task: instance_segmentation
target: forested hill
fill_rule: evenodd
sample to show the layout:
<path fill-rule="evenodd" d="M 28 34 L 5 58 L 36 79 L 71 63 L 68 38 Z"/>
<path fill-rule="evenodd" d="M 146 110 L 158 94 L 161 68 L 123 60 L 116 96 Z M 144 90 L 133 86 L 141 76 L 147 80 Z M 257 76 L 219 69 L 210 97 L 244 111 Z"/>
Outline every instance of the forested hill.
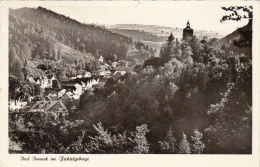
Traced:
<path fill-rule="evenodd" d="M 93 58 L 93 56 L 102 55 L 107 60 L 111 58 L 115 53 L 118 59 L 125 57 L 132 45 L 131 39 L 122 35 L 115 33 L 103 28 L 93 25 L 84 24 L 63 15 L 58 14 L 42 7 L 35 8 L 30 8 L 10 9 L 9 22 L 9 56 L 10 74 L 20 77 L 21 73 L 18 69 L 25 67 L 33 73 L 37 70 L 33 66 L 37 66 L 37 62 L 44 59 L 49 61 L 54 60 L 50 63 L 62 66 L 63 61 L 65 65 L 69 62 L 76 62 L 75 65 L 81 68 L 76 71 L 81 70 L 93 69 L 95 65 Z M 26 67 L 24 64 L 28 65 L 27 61 L 35 61 L 31 67 Z M 75 71 L 65 73 L 64 75 L 69 75 L 69 73 L 75 73 Z M 82 62 L 81 59 L 87 59 L 87 61 Z M 80 67 L 76 61 L 82 63 Z M 14 67 L 18 67 L 19 68 L 11 69 Z"/>
<path fill-rule="evenodd" d="M 36 9 L 32 8 L 23 8 L 15 10 L 10 10 L 11 18 L 21 20 L 20 25 L 22 27 L 22 31 L 30 30 L 31 29 L 35 31 L 35 33 L 42 37 L 49 35 L 49 37 L 53 38 L 60 42 L 77 50 L 89 52 L 96 55 L 96 50 L 99 50 L 101 54 L 105 56 L 114 53 L 118 56 L 123 56 L 126 51 L 127 47 L 131 42 L 131 39 L 116 33 L 113 33 L 103 28 L 93 25 L 83 24 L 77 21 L 63 15 L 58 14 L 50 10 L 40 7 Z"/>
<path fill-rule="evenodd" d="M 243 53 L 251 58 L 252 56 L 252 21 L 248 21 L 250 22 L 246 25 L 240 28 L 239 28 L 233 32 L 219 40 L 217 44 L 219 46 L 224 46 L 226 51 L 233 51 L 239 53 Z"/>

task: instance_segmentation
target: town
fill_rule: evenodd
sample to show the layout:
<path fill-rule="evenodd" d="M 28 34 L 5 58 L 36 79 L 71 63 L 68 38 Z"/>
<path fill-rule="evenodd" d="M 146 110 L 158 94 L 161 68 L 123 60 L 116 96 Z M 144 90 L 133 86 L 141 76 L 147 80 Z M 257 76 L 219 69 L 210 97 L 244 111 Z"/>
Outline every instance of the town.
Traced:
<path fill-rule="evenodd" d="M 118 80 L 126 74 L 132 72 L 131 68 L 123 66 L 121 65 L 127 63 L 123 60 L 116 62 L 116 61 L 110 64 L 104 63 L 104 59 L 102 55 L 98 59 L 101 65 L 99 70 L 94 73 L 86 72 L 71 78 L 67 80 L 58 81 L 55 75 L 42 76 L 41 78 L 34 78 L 31 76 L 26 78 L 30 83 L 38 85 L 40 88 L 40 99 L 35 101 L 36 96 L 28 98 L 28 101 L 14 100 L 9 101 L 9 108 L 11 112 L 20 114 L 24 112 L 51 112 L 56 114 L 56 118 L 70 117 L 70 114 L 78 112 L 77 107 L 79 100 L 80 96 L 86 91 L 93 92 L 97 89 L 103 88 L 107 82 L 113 82 L 113 80 Z M 44 65 L 39 66 L 39 68 Z"/>

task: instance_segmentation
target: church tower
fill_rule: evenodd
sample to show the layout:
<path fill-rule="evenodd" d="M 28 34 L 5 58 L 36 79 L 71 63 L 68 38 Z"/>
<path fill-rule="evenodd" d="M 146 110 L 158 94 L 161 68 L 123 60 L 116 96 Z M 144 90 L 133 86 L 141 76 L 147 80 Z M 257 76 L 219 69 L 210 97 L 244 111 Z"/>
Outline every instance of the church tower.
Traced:
<path fill-rule="evenodd" d="M 190 41 L 193 37 L 193 30 L 190 26 L 190 24 L 188 20 L 186 28 L 183 29 L 183 40 L 188 41 Z"/>

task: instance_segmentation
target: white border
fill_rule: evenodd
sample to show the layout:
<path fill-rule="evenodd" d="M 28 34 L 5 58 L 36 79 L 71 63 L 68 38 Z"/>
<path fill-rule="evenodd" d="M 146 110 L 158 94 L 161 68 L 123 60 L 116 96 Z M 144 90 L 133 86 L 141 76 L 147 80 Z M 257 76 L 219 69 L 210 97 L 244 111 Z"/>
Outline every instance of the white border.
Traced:
<path fill-rule="evenodd" d="M 38 162 L 32 161 L 28 162 L 20 161 L 20 156 L 34 156 L 26 154 L 22 155 L 18 154 L 9 154 L 8 151 L 8 94 L 8 8 L 17 5 L 23 6 L 28 3 L 33 3 L 41 5 L 55 5 L 70 6 L 77 5 L 82 6 L 86 5 L 91 6 L 103 5 L 101 6 L 126 5 L 136 5 L 139 3 L 144 3 L 148 5 L 155 5 L 158 3 L 174 3 L 176 2 L 162 1 L 164 2 L 156 1 L 144 1 L 146 2 L 128 1 L 124 2 L 120 1 L 60 1 L 48 1 L 50 2 L 42 1 L 12 1 L 8 2 L 1 2 L 0 5 L 0 51 L 1 55 L 0 64 L 0 68 L 1 72 L 0 77 L 0 119 L 1 117 L 0 125 L 1 131 L 0 136 L 0 166 L 16 167 L 27 166 L 25 167 L 36 166 L 87 166 L 91 167 L 96 166 L 117 167 L 128 166 L 147 166 L 151 167 L 166 166 L 177 166 L 200 167 L 247 167 L 259 167 L 259 161 L 259 103 L 260 92 L 259 87 L 259 70 L 260 60 L 259 56 L 260 51 L 259 46 L 260 46 L 259 39 L 260 35 L 259 33 L 260 27 L 259 25 L 260 15 L 259 11 L 260 7 L 260 1 L 229 1 L 199 2 L 202 3 L 213 3 L 227 6 L 230 5 L 253 5 L 254 9 L 253 36 L 253 110 L 253 151 L 252 155 L 160 155 L 156 154 L 142 155 L 127 155 L 123 154 L 119 155 L 108 155 L 100 154 L 96 155 L 82 154 L 70 154 L 70 156 L 81 156 L 91 159 L 87 162 L 62 162 L 58 161 L 54 162 Z M 40 155 L 39 153 L 38 157 L 57 157 L 62 156 L 59 154 L 52 154 Z M 196 3 L 198 2 L 181 2 L 186 4 L 192 7 L 192 3 Z M 66 153 L 61 155 L 68 156 Z"/>

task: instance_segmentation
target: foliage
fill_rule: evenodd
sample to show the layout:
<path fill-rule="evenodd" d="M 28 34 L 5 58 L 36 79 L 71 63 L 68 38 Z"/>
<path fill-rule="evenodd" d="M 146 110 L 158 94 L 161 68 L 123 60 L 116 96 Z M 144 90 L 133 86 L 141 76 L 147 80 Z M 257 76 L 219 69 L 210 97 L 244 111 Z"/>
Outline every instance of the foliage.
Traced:
<path fill-rule="evenodd" d="M 165 135 L 165 140 L 163 141 L 159 141 L 161 151 L 165 153 L 175 153 L 176 151 L 175 144 L 176 146 L 176 140 L 174 136 L 173 135 L 173 131 L 172 133 L 171 126 L 170 128 L 167 132 L 166 137 Z"/>
<path fill-rule="evenodd" d="M 136 127 L 136 131 L 131 133 L 131 136 L 129 137 L 126 136 L 126 133 L 121 134 L 119 133 L 116 135 L 112 135 L 109 131 L 105 130 L 101 123 L 97 123 L 97 125 L 93 125 L 96 132 L 97 132 L 97 136 L 93 137 L 90 137 L 91 139 L 89 143 L 87 144 L 86 149 L 87 147 L 87 152 L 94 153 L 148 153 L 149 151 L 149 146 L 146 140 L 145 136 L 147 132 L 149 132 L 147 125 L 143 125 L 139 126 Z"/>
<path fill-rule="evenodd" d="M 181 141 L 179 144 L 179 149 L 178 150 L 180 154 L 190 154 L 191 152 L 190 144 L 187 140 L 187 136 L 183 133 Z"/>
<path fill-rule="evenodd" d="M 203 136 L 201 132 L 199 132 L 196 128 L 193 133 L 194 135 L 195 136 L 191 136 L 193 143 L 192 145 L 191 143 L 191 152 L 197 154 L 202 153 L 204 148 L 205 148 L 205 145 L 201 140 Z"/>
<path fill-rule="evenodd" d="M 103 89 L 98 90 L 95 94 L 89 95 L 81 98 L 80 111 L 94 122 L 102 121 L 107 127 L 112 127 L 116 125 L 118 131 L 130 130 L 141 124 L 146 124 L 152 128 L 147 138 L 150 144 L 150 151 L 156 153 L 161 152 L 165 153 L 169 151 L 163 132 L 171 126 L 175 128 L 173 134 L 177 139 L 181 138 L 179 134 L 184 132 L 191 136 L 194 129 L 205 129 L 210 125 L 214 125 L 214 117 L 207 114 L 213 104 L 220 102 L 223 94 L 229 89 L 228 83 L 233 82 L 240 85 L 244 85 L 243 90 L 244 94 L 236 93 L 241 95 L 241 98 L 246 98 L 250 103 L 251 81 L 251 68 L 250 59 L 246 59 L 241 55 L 214 47 L 214 39 L 205 38 L 202 40 L 193 40 L 188 43 L 181 43 L 171 46 L 174 54 L 168 57 L 170 59 L 165 63 L 161 64 L 165 57 L 158 57 L 147 60 L 144 64 L 144 68 L 148 68 L 148 66 L 154 66 L 153 70 L 147 73 L 146 70 L 139 70 L 137 74 L 131 74 L 127 76 L 119 82 L 114 83 Z M 201 141 L 192 141 L 190 148 L 191 153 L 211 152 L 212 153 L 218 152 L 215 147 L 210 138 L 214 137 L 218 138 L 217 134 L 210 136 L 208 132 Z M 237 108 L 242 107 L 245 103 L 235 102 Z M 232 99 L 240 101 L 238 96 L 232 96 Z M 234 107 L 230 113 L 235 113 Z M 250 142 L 245 144 L 250 148 Z M 203 144 L 207 145 L 204 149 Z M 229 123 L 234 120 L 228 120 Z M 251 103 L 247 105 L 251 106 Z"/>
<path fill-rule="evenodd" d="M 231 20 L 240 21 L 242 19 L 252 19 L 253 17 L 253 7 L 251 6 L 232 6 L 228 7 L 222 7 L 223 10 L 227 11 L 231 11 L 232 13 L 228 15 L 223 16 L 221 20 L 222 23 L 222 21 Z M 247 15 L 240 16 L 239 12 L 241 9 L 242 11 L 247 13 Z"/>
<path fill-rule="evenodd" d="M 240 21 L 243 19 L 248 19 L 249 21 L 247 26 L 246 24 L 246 28 L 239 28 L 237 31 L 240 35 L 239 39 L 234 39 L 234 45 L 240 48 L 248 47 L 252 48 L 252 29 L 253 11 L 253 7 L 251 6 L 232 6 L 228 7 L 222 7 L 222 9 L 226 11 L 230 11 L 231 13 L 228 15 L 223 16 L 220 21 L 222 22 L 227 20 L 231 20 Z"/>
<path fill-rule="evenodd" d="M 147 140 L 146 139 L 145 135 L 150 131 L 145 123 L 144 125 L 138 126 L 136 127 L 136 131 L 131 133 L 132 137 L 131 139 L 130 137 L 130 142 L 131 140 L 134 144 L 133 154 L 134 153 L 139 153 L 137 154 L 144 153 L 149 153 L 149 145 Z"/>
<path fill-rule="evenodd" d="M 81 129 L 86 127 L 86 123 L 83 121 L 75 121 L 73 122 L 62 119 L 60 120 L 55 120 L 55 116 L 51 113 L 34 112 L 36 113 L 10 113 L 9 116 L 10 123 L 9 130 L 9 135 L 12 141 L 18 143 L 24 153 L 73 153 L 82 153 L 82 147 L 81 143 L 83 142 L 84 134 Z"/>
<path fill-rule="evenodd" d="M 113 135 L 106 130 L 104 128 L 101 123 L 97 123 L 97 125 L 93 125 L 94 128 L 97 134 L 98 135 L 94 137 L 90 137 L 91 139 L 86 148 L 87 148 L 87 152 L 94 153 L 129 153 L 129 142 L 125 134 L 123 134 Z"/>

